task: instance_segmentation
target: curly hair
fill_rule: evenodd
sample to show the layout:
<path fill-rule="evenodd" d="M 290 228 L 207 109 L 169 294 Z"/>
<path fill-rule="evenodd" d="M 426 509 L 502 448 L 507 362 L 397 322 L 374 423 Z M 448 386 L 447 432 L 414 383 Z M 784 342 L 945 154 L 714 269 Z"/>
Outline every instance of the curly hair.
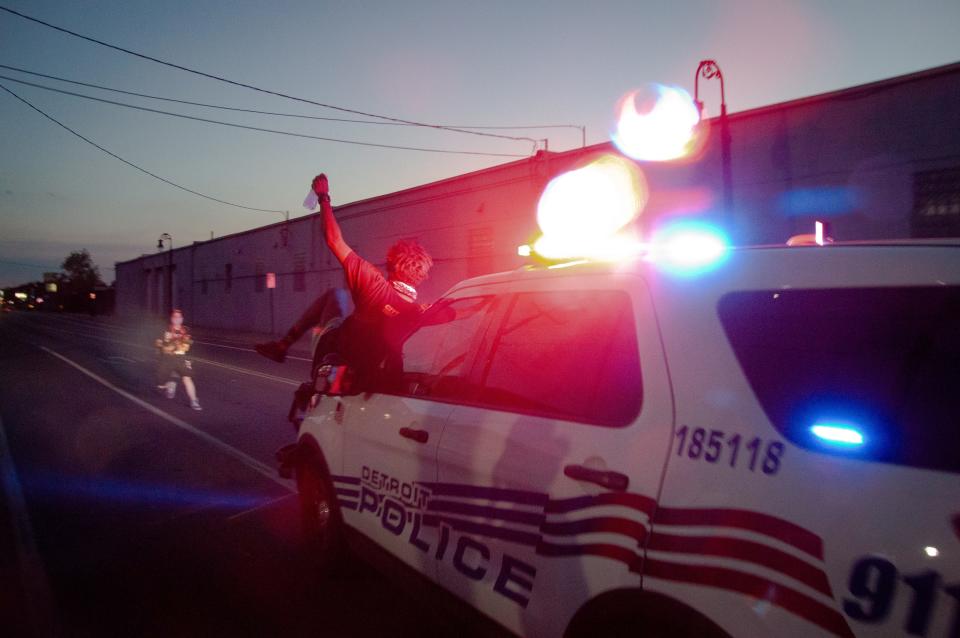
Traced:
<path fill-rule="evenodd" d="M 429 271 L 433 264 L 433 260 L 427 252 L 415 239 L 404 239 L 397 242 L 388 250 L 386 261 L 388 277 L 416 286 L 426 279 Z"/>

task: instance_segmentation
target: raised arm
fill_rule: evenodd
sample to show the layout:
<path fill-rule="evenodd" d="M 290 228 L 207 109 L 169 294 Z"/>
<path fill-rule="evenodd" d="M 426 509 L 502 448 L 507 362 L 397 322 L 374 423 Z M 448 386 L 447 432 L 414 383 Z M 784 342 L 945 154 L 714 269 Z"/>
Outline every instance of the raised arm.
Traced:
<path fill-rule="evenodd" d="M 332 207 L 330 201 L 328 180 L 325 174 L 321 174 L 313 179 L 312 187 L 318 198 L 321 208 L 321 216 L 325 241 L 328 247 L 342 265 L 346 258 L 352 250 L 343 239 L 341 230 L 333 214 Z"/>

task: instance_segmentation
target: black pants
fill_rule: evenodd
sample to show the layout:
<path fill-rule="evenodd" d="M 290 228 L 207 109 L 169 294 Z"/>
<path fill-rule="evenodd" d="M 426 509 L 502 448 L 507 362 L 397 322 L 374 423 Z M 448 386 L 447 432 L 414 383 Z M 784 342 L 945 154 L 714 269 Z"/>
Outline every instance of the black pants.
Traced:
<path fill-rule="evenodd" d="M 193 377 L 194 374 L 191 361 L 183 355 L 177 355 L 162 353 L 160 357 L 157 370 L 157 381 L 158 385 L 162 385 L 171 380 L 171 376 L 175 373 L 181 377 Z"/>
<path fill-rule="evenodd" d="M 348 313 L 349 295 L 345 289 L 332 288 L 328 290 L 319 297 L 309 306 L 288 331 L 283 340 L 289 345 L 295 342 L 314 326 L 326 324 L 333 319 L 345 317 Z"/>

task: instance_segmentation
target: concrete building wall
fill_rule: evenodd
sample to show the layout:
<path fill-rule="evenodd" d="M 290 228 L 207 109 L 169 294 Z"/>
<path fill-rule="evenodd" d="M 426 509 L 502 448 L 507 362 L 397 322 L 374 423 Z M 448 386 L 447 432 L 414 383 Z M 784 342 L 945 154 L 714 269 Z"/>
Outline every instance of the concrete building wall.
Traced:
<path fill-rule="evenodd" d="M 706 121 L 707 141 L 697 158 L 671 163 L 638 163 L 648 182 L 651 196 L 640 222 L 645 232 L 670 219 L 694 216 L 723 224 L 736 244 L 782 243 L 793 234 L 811 232 L 814 219 L 831 219 L 834 237 L 843 240 L 960 234 L 960 131 L 956 114 L 960 105 L 960 68 L 959 64 L 814 97 Z M 602 153 L 615 152 L 610 144 L 563 153 L 551 153 L 379 197 L 334 207 L 346 240 L 361 255 L 382 267 L 387 248 L 399 238 L 416 237 L 437 262 L 420 294 L 430 301 L 462 278 L 519 267 L 516 247 L 531 240 L 536 230 L 536 202 L 549 179 Z M 281 333 L 320 292 L 343 282 L 340 268 L 322 242 L 318 214 L 174 249 L 174 305 L 184 308 L 191 325 Z M 129 316 L 165 313 L 168 251 L 117 264 L 117 313 Z M 724 124 L 728 131 L 729 182 L 724 180 Z M 272 293 L 264 287 L 267 272 L 276 272 L 277 288 Z"/>

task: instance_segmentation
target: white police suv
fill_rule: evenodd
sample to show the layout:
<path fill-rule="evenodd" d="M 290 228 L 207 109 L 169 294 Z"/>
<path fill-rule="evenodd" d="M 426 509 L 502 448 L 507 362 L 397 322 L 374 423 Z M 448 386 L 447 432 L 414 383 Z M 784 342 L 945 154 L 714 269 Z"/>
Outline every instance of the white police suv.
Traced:
<path fill-rule="evenodd" d="M 403 346 L 402 367 L 361 391 L 315 399 L 300 428 L 296 466 L 306 529 L 314 535 L 314 551 L 330 554 L 341 531 L 372 542 L 409 567 L 516 634 L 540 636 L 623 634 L 665 636 L 960 636 L 960 241 L 720 249 L 709 263 L 654 251 L 624 264 L 565 263 L 476 278 L 457 285 L 435 304 Z"/>

